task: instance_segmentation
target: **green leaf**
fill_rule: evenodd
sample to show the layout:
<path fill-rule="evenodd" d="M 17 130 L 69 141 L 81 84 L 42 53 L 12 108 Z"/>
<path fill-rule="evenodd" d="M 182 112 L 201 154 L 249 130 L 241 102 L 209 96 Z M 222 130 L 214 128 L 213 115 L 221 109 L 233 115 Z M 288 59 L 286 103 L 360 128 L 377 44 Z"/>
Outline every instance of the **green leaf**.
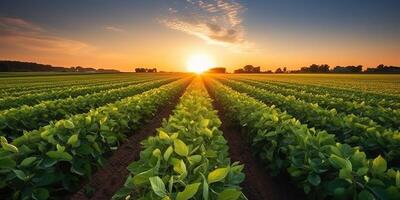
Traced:
<path fill-rule="evenodd" d="M 164 153 L 163 157 L 165 161 L 169 161 L 168 160 L 171 155 L 173 151 L 173 147 L 171 146 L 170 145 Z"/>
<path fill-rule="evenodd" d="M 227 175 L 229 171 L 229 168 L 219 168 L 213 171 L 208 174 L 208 182 L 209 184 L 223 180 Z"/>
<path fill-rule="evenodd" d="M 47 189 L 42 188 L 39 188 L 35 189 L 32 193 L 32 198 L 36 200 L 45 200 L 49 198 L 49 193 Z"/>
<path fill-rule="evenodd" d="M 315 174 L 310 174 L 307 178 L 308 182 L 315 186 L 317 186 L 321 183 L 321 179 L 319 175 Z"/>
<path fill-rule="evenodd" d="M 186 144 L 182 141 L 178 139 L 175 139 L 174 142 L 175 151 L 178 155 L 183 156 L 187 156 L 188 154 L 188 148 Z"/>
<path fill-rule="evenodd" d="M 340 157 L 335 155 L 331 155 L 329 159 L 329 160 L 336 168 L 343 169 L 347 169 L 351 171 L 352 171 L 352 165 L 350 161 L 346 159 L 340 158 Z"/>
<path fill-rule="evenodd" d="M 189 163 L 192 165 L 194 165 L 198 163 L 202 160 L 202 156 L 200 155 L 191 155 L 193 156 L 189 156 L 188 159 Z"/>
<path fill-rule="evenodd" d="M 152 153 L 153 156 L 157 158 L 161 158 L 161 153 L 160 149 L 156 148 L 158 149 L 154 149 Z"/>
<path fill-rule="evenodd" d="M 62 152 L 66 151 L 65 150 L 65 147 L 59 144 L 56 145 L 57 151 Z"/>
<path fill-rule="evenodd" d="M 368 172 L 369 168 L 367 167 L 361 167 L 363 168 L 359 168 L 357 171 L 357 175 L 362 176 L 366 175 Z"/>
<path fill-rule="evenodd" d="M 7 139 L 3 136 L 0 136 L 0 141 L 1 145 L 3 143 L 8 143 Z"/>
<path fill-rule="evenodd" d="M 200 185 L 200 183 L 192 183 L 194 184 L 187 185 L 184 190 L 184 191 L 178 193 L 176 199 L 177 200 L 187 200 L 193 197 L 197 192 Z"/>
<path fill-rule="evenodd" d="M 386 160 L 379 155 L 379 156 L 374 159 L 372 164 L 372 168 L 373 172 L 378 173 L 376 174 L 384 173 L 387 169 L 387 164 Z"/>
<path fill-rule="evenodd" d="M 73 135 L 69 138 L 67 143 L 74 147 L 77 145 L 78 141 L 79 137 L 78 139 L 78 134 L 75 134 Z"/>
<path fill-rule="evenodd" d="M 112 197 L 113 200 L 116 199 L 128 199 L 130 198 L 126 198 L 131 194 L 132 190 L 131 189 L 126 187 L 123 187 L 119 189 Z"/>
<path fill-rule="evenodd" d="M 218 195 L 218 200 L 235 200 L 239 198 L 241 194 L 241 192 L 235 189 L 234 189 L 228 188 L 230 189 L 226 189 Z"/>
<path fill-rule="evenodd" d="M 277 115 L 272 115 L 271 117 L 272 121 L 276 123 L 277 121 L 278 123 L 279 119 Z"/>
<path fill-rule="evenodd" d="M 187 173 L 186 168 L 186 166 L 183 160 L 181 160 L 175 164 L 174 163 L 174 168 L 173 166 L 174 171 L 180 174 L 182 174 Z"/>
<path fill-rule="evenodd" d="M 396 186 L 399 187 L 400 187 L 400 171 L 397 171 L 396 174 Z"/>
<path fill-rule="evenodd" d="M 210 120 L 208 119 L 203 119 L 200 121 L 200 125 L 203 127 L 208 127 Z"/>
<path fill-rule="evenodd" d="M 18 153 L 18 148 L 15 146 L 11 144 L 7 143 L 1 143 L 2 146 L 4 150 L 9 151 L 14 153 Z"/>
<path fill-rule="evenodd" d="M 29 180 L 29 177 L 27 176 L 26 175 L 22 170 L 13 170 L 13 171 L 19 179 L 25 181 Z"/>
<path fill-rule="evenodd" d="M 202 133 L 209 137 L 212 137 L 213 136 L 213 132 L 208 128 L 204 128 L 206 129 L 203 129 Z"/>
<path fill-rule="evenodd" d="M 352 178 L 352 176 L 351 171 L 347 169 L 341 169 L 339 172 L 339 177 L 345 179 L 349 180 L 350 182 Z"/>
<path fill-rule="evenodd" d="M 26 167 L 30 166 L 33 162 L 37 160 L 37 158 L 35 157 L 27 157 L 29 158 L 25 158 L 20 164 L 21 167 Z"/>
<path fill-rule="evenodd" d="M 64 127 L 68 129 L 72 129 L 76 127 L 75 126 L 73 122 L 69 120 L 64 120 L 64 124 L 63 122 Z"/>
<path fill-rule="evenodd" d="M 138 174 L 133 177 L 133 183 L 137 186 L 141 185 L 148 182 L 150 177 L 154 176 L 154 170 L 153 168 L 151 169 Z"/>
<path fill-rule="evenodd" d="M 167 195 L 167 194 L 166 190 L 165 185 L 161 178 L 157 176 L 153 177 L 150 177 L 149 180 L 151 184 L 152 189 L 156 195 L 160 196 L 158 197 L 163 197 Z"/>
<path fill-rule="evenodd" d="M 0 160 L 0 168 L 5 169 L 12 169 L 16 166 L 16 162 L 13 159 L 9 158 L 3 158 L 1 159 Z"/>
<path fill-rule="evenodd" d="M 175 139 L 178 138 L 179 134 L 179 132 L 177 132 L 173 133 L 170 137 L 171 139 Z"/>
<path fill-rule="evenodd" d="M 70 154 L 66 152 L 54 151 L 50 151 L 46 153 L 46 155 L 53 159 L 58 160 L 71 161 L 73 158 Z"/>
<path fill-rule="evenodd" d="M 92 121 L 91 116 L 89 115 L 85 117 L 85 123 L 86 125 L 90 125 Z"/>
<path fill-rule="evenodd" d="M 174 181 L 174 177 L 172 176 L 171 175 L 169 182 L 169 187 L 168 185 L 169 189 L 168 187 L 170 193 L 172 193 Z"/>
<path fill-rule="evenodd" d="M 203 195 L 203 200 L 208 200 L 209 196 L 209 186 L 205 177 L 201 172 L 201 175 L 203 179 L 203 190 L 202 197 Z"/>
<path fill-rule="evenodd" d="M 163 131 L 159 131 L 159 138 L 162 139 L 169 139 L 170 138 L 168 134 L 167 133 Z"/>

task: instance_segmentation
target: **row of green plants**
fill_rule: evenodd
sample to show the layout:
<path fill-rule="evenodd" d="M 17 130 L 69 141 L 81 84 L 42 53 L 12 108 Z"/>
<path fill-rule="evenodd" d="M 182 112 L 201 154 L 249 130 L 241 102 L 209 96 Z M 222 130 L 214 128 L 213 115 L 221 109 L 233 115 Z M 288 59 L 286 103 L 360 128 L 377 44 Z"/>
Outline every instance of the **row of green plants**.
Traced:
<path fill-rule="evenodd" d="M 33 106 L 27 106 L 27 105 L 2 111 L 0 111 L 0 136 L 4 136 L 8 139 L 11 140 L 22 135 L 24 131 L 30 131 L 46 125 L 51 121 L 62 119 L 72 115 L 88 112 L 91 109 L 134 95 L 160 86 L 176 80 L 176 78 L 170 79 L 155 81 L 151 81 L 135 84 L 120 88 L 79 96 L 75 98 L 68 98 L 42 102 Z"/>
<path fill-rule="evenodd" d="M 98 81 L 104 81 L 122 79 L 131 79 L 132 75 L 127 75 L 129 74 L 124 75 L 124 73 L 116 74 L 94 74 L 96 73 L 91 74 L 87 73 L 87 74 L 82 73 L 72 74 L 43 74 L 45 73 L 39 74 L 32 73 L 30 74 L 26 73 L 24 74 L 20 74 L 20 76 L 2 76 L 2 79 L 0 81 L 0 90 L 6 90 L 16 88 L 20 88 L 28 86 L 33 87 L 48 86 L 52 83 L 57 86 L 59 86 L 59 84 L 78 83 L 78 82 L 83 84 L 86 83 Z M 134 75 L 134 77 L 141 77 L 141 75 Z"/>
<path fill-rule="evenodd" d="M 82 75 L 87 78 L 77 78 L 71 77 L 66 80 L 62 80 L 62 78 L 53 78 L 49 80 L 45 77 L 33 80 L 27 83 L 20 83 L 20 80 L 10 79 L 7 85 L 11 88 L 0 89 L 0 99 L 9 96 L 13 96 L 15 97 L 20 96 L 34 92 L 37 93 L 48 92 L 60 90 L 64 90 L 74 86 L 97 86 L 109 84 L 120 83 L 124 83 L 142 80 L 154 80 L 154 76 L 142 74 L 137 75 L 135 74 L 134 76 L 130 75 L 123 77 L 115 75 L 107 77 L 92 75 Z M 178 77 L 178 75 L 166 74 L 160 74 L 162 75 L 157 75 L 157 79 L 161 79 L 174 77 Z"/>
<path fill-rule="evenodd" d="M 107 156 L 113 151 L 125 140 L 127 135 L 138 129 L 147 120 L 154 116 L 160 107 L 168 103 L 182 91 L 192 78 L 185 78 L 131 97 L 94 109 L 87 113 L 75 115 L 69 118 L 57 121 L 39 129 L 27 133 L 10 143 L 5 137 L 1 137 L 0 160 L 0 195 L 0 199 L 47 199 L 51 196 L 55 198 L 63 193 L 76 190 L 81 180 L 90 176 L 92 172 L 102 166 Z"/>
<path fill-rule="evenodd" d="M 286 112 L 282 112 L 274 106 L 269 106 L 245 94 L 236 91 L 214 80 L 206 80 L 216 100 L 220 103 L 231 120 L 239 124 L 252 147 L 254 152 L 265 164 L 269 170 L 275 174 L 287 173 L 298 186 L 303 189 L 310 199 L 351 199 L 360 200 L 385 199 L 400 199 L 400 171 L 388 168 L 386 160 L 380 155 L 370 160 L 359 147 L 352 147 L 337 140 L 335 136 L 324 131 L 320 131 L 301 123 Z"/>
<path fill-rule="evenodd" d="M 104 80 L 100 80 L 74 81 L 65 82 L 59 81 L 61 82 L 52 83 L 52 82 L 37 86 L 33 85 L 29 85 L 19 86 L 6 90 L 7 89 L 0 89 L 0 94 L 1 98 L 8 97 L 13 96 L 11 97 L 16 97 L 20 96 L 34 92 L 37 93 L 48 92 L 67 89 L 71 87 L 78 86 L 95 86 L 109 84 L 125 82 L 129 81 L 130 80 L 112 79 L 108 79 Z"/>
<path fill-rule="evenodd" d="M 42 79 L 36 79 L 32 80 L 24 78 L 9 78 L 5 83 L 4 79 L 0 80 L 1 81 L 0 90 L 2 92 L 12 93 L 15 92 L 28 91 L 34 89 L 49 88 L 53 86 L 53 85 L 56 87 L 64 85 L 73 84 L 71 85 L 78 84 L 97 82 L 101 82 L 101 80 L 95 80 L 91 79 L 87 80 L 78 80 L 74 79 L 70 80 L 59 80 L 58 78 L 56 82 L 54 82 L 54 79 L 50 80 L 46 78 Z"/>
<path fill-rule="evenodd" d="M 52 81 L 48 80 L 44 81 L 38 80 L 26 82 L 21 82 L 21 80 L 17 80 L 13 79 L 9 80 L 7 84 L 2 85 L 0 89 L 0 93 L 1 97 L 12 96 L 21 96 L 20 94 L 28 93 L 34 91 L 46 90 L 65 87 L 71 86 L 88 85 L 93 85 L 105 83 L 111 83 L 117 81 L 116 79 L 102 79 L 100 80 L 96 79 L 88 78 L 88 80 L 78 80 L 74 79 L 70 80 L 60 80 Z"/>
<path fill-rule="evenodd" d="M 396 130 L 387 129 L 379 125 L 368 118 L 356 116 L 352 114 L 348 115 L 343 113 L 338 113 L 335 109 L 330 110 L 324 109 L 316 104 L 308 103 L 293 96 L 286 96 L 252 86 L 248 84 L 226 79 L 219 79 L 221 82 L 238 91 L 246 93 L 250 96 L 254 97 L 269 105 L 275 105 L 280 109 L 287 112 L 298 119 L 303 123 L 321 130 L 325 130 L 329 133 L 334 134 L 339 141 L 346 143 L 352 146 L 357 146 L 361 145 L 362 149 L 366 152 L 369 157 L 373 157 L 380 154 L 384 156 L 389 161 L 391 166 L 399 165 L 400 155 L 400 132 Z"/>
<path fill-rule="evenodd" d="M 335 88 L 314 85 L 300 84 L 296 84 L 283 82 L 273 81 L 269 81 L 261 79 L 255 79 L 261 81 L 266 82 L 277 85 L 287 88 L 299 90 L 303 90 L 311 93 L 325 95 L 344 99 L 357 102 L 364 102 L 369 105 L 374 106 L 380 106 L 384 108 L 400 109 L 400 104 L 399 97 L 394 97 L 386 95 L 382 96 L 381 94 L 377 94 L 368 92 Z"/>
<path fill-rule="evenodd" d="M 34 105 L 42 101 L 59 99 L 62 98 L 75 97 L 83 95 L 88 94 L 99 92 L 106 90 L 124 87 L 134 84 L 151 80 L 152 79 L 146 79 L 142 80 L 137 80 L 120 83 L 122 82 L 119 82 L 111 84 L 107 84 L 95 86 L 74 86 L 70 88 L 63 90 L 46 91 L 39 93 L 32 92 L 21 96 L 15 96 L 17 97 L 10 96 L 0 99 L 0 110 L 4 110 L 6 109 L 13 108 L 25 105 Z"/>
<path fill-rule="evenodd" d="M 164 121 L 162 127 L 157 130 L 157 135 L 150 137 L 142 142 L 143 146 L 139 160 L 130 164 L 128 168 L 130 174 L 122 188 L 114 195 L 113 199 L 124 199 L 153 200 L 160 199 L 165 200 L 174 199 L 178 200 L 199 199 L 210 200 L 214 199 L 223 200 L 233 200 L 245 198 L 239 185 L 244 179 L 243 166 L 235 162 L 232 164 L 228 156 L 228 147 L 227 143 L 219 129 L 221 122 L 212 106 L 210 97 L 209 97 L 201 79 L 196 79 L 181 98 L 179 104 L 173 112 L 169 119 Z"/>
<path fill-rule="evenodd" d="M 396 130 L 400 130 L 400 109 L 394 110 L 381 107 L 374 106 L 368 105 L 364 103 L 348 101 L 342 98 L 333 97 L 325 95 L 315 94 L 309 93 L 305 91 L 299 91 L 292 89 L 285 88 L 280 86 L 259 82 L 261 81 L 256 81 L 239 79 L 239 81 L 246 83 L 250 85 L 287 96 L 291 95 L 297 98 L 305 101 L 309 103 L 315 103 L 322 107 L 326 109 L 334 109 L 339 112 L 343 112 L 349 114 L 353 114 L 358 115 L 363 117 L 367 117 L 387 128 L 391 128 Z"/>

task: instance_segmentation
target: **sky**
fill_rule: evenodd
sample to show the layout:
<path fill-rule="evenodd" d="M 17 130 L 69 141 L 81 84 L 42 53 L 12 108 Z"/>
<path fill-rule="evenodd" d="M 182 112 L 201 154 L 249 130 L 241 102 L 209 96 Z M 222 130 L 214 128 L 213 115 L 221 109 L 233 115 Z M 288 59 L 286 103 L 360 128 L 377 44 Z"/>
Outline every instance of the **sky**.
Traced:
<path fill-rule="evenodd" d="M 367 67 L 374 67 L 380 64 L 400 66 L 400 1 L 396 0 L 142 0 L 71 0 L 67 1 L 57 0 L 0 0 L 0 59 L 27 61 L 63 66 L 83 66 L 99 68 L 112 68 L 124 71 L 131 71 L 136 67 L 155 67 L 164 71 L 185 71 L 189 57 L 196 55 L 208 55 L 214 62 L 216 66 L 225 67 L 230 71 L 248 64 L 259 66 L 264 70 L 273 70 L 279 67 L 294 69 L 312 64 L 347 65 L 363 65 Z"/>

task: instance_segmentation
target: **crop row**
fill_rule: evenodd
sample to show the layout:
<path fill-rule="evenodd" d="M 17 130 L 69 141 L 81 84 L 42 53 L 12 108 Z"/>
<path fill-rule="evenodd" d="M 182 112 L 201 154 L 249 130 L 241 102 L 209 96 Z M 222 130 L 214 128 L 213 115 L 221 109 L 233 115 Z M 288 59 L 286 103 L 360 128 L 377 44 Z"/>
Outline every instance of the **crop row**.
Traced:
<path fill-rule="evenodd" d="M 349 144 L 352 146 L 361 146 L 368 156 L 373 156 L 381 154 L 387 159 L 394 162 L 394 164 L 400 160 L 400 133 L 396 130 L 386 129 L 368 118 L 355 116 L 354 114 L 347 115 L 343 113 L 339 113 L 335 110 L 329 110 L 321 108 L 319 105 L 305 102 L 292 96 L 286 96 L 278 94 L 243 83 L 231 80 L 224 79 L 220 79 L 221 82 L 240 92 L 246 93 L 250 96 L 254 97 L 269 105 L 275 105 L 279 108 L 287 112 L 298 119 L 303 123 L 314 127 L 318 129 L 325 130 L 329 133 L 334 134 L 339 141 Z"/>
<path fill-rule="evenodd" d="M 321 131 L 309 128 L 285 112 L 281 111 L 273 106 L 269 106 L 242 93 L 237 92 L 214 80 L 207 80 L 208 85 L 219 103 L 223 106 L 224 110 L 233 121 L 241 125 L 243 132 L 249 140 L 255 153 L 273 173 L 289 173 L 293 181 L 298 184 L 311 199 L 324 199 L 328 198 L 345 199 L 400 199 L 400 170 L 388 169 L 386 160 L 380 156 L 373 159 L 368 159 L 365 153 L 357 147 L 352 147 L 337 141 L 335 135 L 329 134 L 325 131 Z"/>
<path fill-rule="evenodd" d="M 256 87 L 265 89 L 274 93 L 278 93 L 287 96 L 291 95 L 297 98 L 305 101 L 311 103 L 315 103 L 322 107 L 326 109 L 334 109 L 339 112 L 343 112 L 349 114 L 353 114 L 358 115 L 363 117 L 367 117 L 387 128 L 398 129 L 400 130 L 400 109 L 398 110 L 387 109 L 382 107 L 371 106 L 364 103 L 354 102 L 348 101 L 342 98 L 333 97 L 325 95 L 314 94 L 303 91 L 298 91 L 293 89 L 289 89 L 274 85 L 257 81 L 246 80 L 240 79 L 239 81 L 243 82 Z"/>
<path fill-rule="evenodd" d="M 59 81 L 59 80 L 48 82 L 41 83 L 40 85 L 35 84 L 35 82 L 30 84 L 25 84 L 22 86 L 15 86 L 8 89 L 0 90 L 0 97 L 13 96 L 19 96 L 30 93 L 34 92 L 36 93 L 54 90 L 63 90 L 66 88 L 74 86 L 90 86 L 103 85 L 120 82 L 119 83 L 138 81 L 141 80 L 151 79 L 154 80 L 155 78 L 154 76 L 146 75 L 136 75 L 132 77 L 111 77 L 103 79 L 100 78 L 94 79 L 98 76 L 92 75 L 95 77 L 88 76 L 87 79 L 81 80 L 77 80 Z M 168 75 L 157 75 L 157 79 L 168 78 L 174 76 Z M 174 77 L 178 77 L 175 74 Z M 10 81 L 13 82 L 14 80 Z"/>
<path fill-rule="evenodd" d="M 14 93 L 30 91 L 38 89 L 43 89 L 62 86 L 67 85 L 81 85 L 89 83 L 98 83 L 117 80 L 118 79 L 93 79 L 88 77 L 88 79 L 82 80 L 78 80 L 74 79 L 70 80 L 63 80 L 53 79 L 46 81 L 35 80 L 37 81 L 35 82 L 26 82 L 20 83 L 19 80 L 12 79 L 8 80 L 8 83 L 3 83 L 0 89 L 1 93 Z"/>
<path fill-rule="evenodd" d="M 0 110 L 8 109 L 25 105 L 34 105 L 42 101 L 49 100 L 61 99 L 59 98 L 76 97 L 82 95 L 98 92 L 106 90 L 124 87 L 142 82 L 148 81 L 151 79 L 146 79 L 144 80 L 137 80 L 130 82 L 125 82 L 121 83 L 119 82 L 111 84 L 100 85 L 96 86 L 75 86 L 68 89 L 61 90 L 49 91 L 38 93 L 31 93 L 16 97 L 7 97 L 0 99 Z"/>
<path fill-rule="evenodd" d="M 364 102 L 372 106 L 380 106 L 384 108 L 400 109 L 400 97 L 394 96 L 396 97 L 386 95 L 382 96 L 382 94 L 378 94 L 367 92 L 352 90 L 348 90 L 328 87 L 312 85 L 300 84 L 296 84 L 280 82 L 276 82 L 268 81 L 260 79 L 255 80 L 266 82 L 277 85 L 287 88 L 299 90 L 303 90 L 308 92 L 335 97 L 342 98 L 346 100 L 360 102 Z"/>
<path fill-rule="evenodd" d="M 221 122 L 212 107 L 211 100 L 208 95 L 201 80 L 196 79 L 181 98 L 180 102 L 168 120 L 163 123 L 162 127 L 158 129 L 158 134 L 142 142 L 144 149 L 139 160 L 129 165 L 128 169 L 131 174 L 127 179 L 125 185 L 114 195 L 113 199 L 161 199 L 165 200 L 174 199 L 178 200 L 199 199 L 209 199 L 230 200 L 243 199 L 244 197 L 238 184 L 244 180 L 244 175 L 242 172 L 243 166 L 236 163 L 231 164 L 228 154 L 228 147 L 227 143 L 219 129 Z"/>
<path fill-rule="evenodd" d="M 79 114 L 27 133 L 10 143 L 3 137 L 1 137 L 0 160 L 0 194 L 18 199 L 47 199 L 50 195 L 55 198 L 59 192 L 76 189 L 80 180 L 89 176 L 98 167 L 103 165 L 106 155 L 117 148 L 130 132 L 138 129 L 143 122 L 153 116 L 160 107 L 168 102 L 182 91 L 191 78 L 185 78 L 146 92 L 98 108 L 84 114 Z"/>
<path fill-rule="evenodd" d="M 99 81 L 105 81 L 121 79 L 120 80 L 126 79 L 124 80 L 132 79 L 132 77 L 139 78 L 147 76 L 149 75 L 143 75 L 121 74 L 83 74 L 79 73 L 75 75 L 69 74 L 48 75 L 36 76 L 30 76 L 31 74 L 27 76 L 23 75 L 18 77 L 2 77 L 0 80 L 0 90 L 7 90 L 11 89 L 18 88 L 22 89 L 26 87 L 37 87 L 53 85 L 58 86 L 62 84 L 76 83 L 80 83 L 84 84 L 88 82 Z"/>
<path fill-rule="evenodd" d="M 69 89 L 69 88 L 78 86 L 86 86 L 84 87 L 93 86 L 105 85 L 107 84 L 122 83 L 132 81 L 138 81 L 143 79 L 141 78 L 135 78 L 137 79 L 125 80 L 118 79 L 102 80 L 82 81 L 78 82 L 56 83 L 47 83 L 47 84 L 40 87 L 36 87 L 26 86 L 20 89 L 14 88 L 15 91 L 1 91 L 0 89 L 0 96 L 1 98 L 8 97 L 16 97 L 32 93 L 53 92 L 53 91 Z"/>
<path fill-rule="evenodd" d="M 108 90 L 96 93 L 79 96 L 75 98 L 68 98 L 42 102 L 33 106 L 24 106 L 3 111 L 0 111 L 0 136 L 4 136 L 9 139 L 13 139 L 22 135 L 23 131 L 28 131 L 33 130 L 48 124 L 51 121 L 62 119 L 68 116 L 76 114 L 88 112 L 91 109 L 134 95 L 160 86 L 176 80 L 177 79 L 165 79 L 167 80 L 152 81 L 136 84 L 121 88 Z"/>

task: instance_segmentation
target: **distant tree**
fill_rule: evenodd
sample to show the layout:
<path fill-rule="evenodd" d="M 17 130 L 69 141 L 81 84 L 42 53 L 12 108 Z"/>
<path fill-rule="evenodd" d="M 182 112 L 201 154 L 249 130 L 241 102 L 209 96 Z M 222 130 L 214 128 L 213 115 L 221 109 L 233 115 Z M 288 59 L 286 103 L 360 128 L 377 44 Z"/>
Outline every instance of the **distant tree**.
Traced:
<path fill-rule="evenodd" d="M 299 70 L 295 71 L 292 71 L 292 73 L 328 73 L 330 72 L 329 67 L 330 69 L 329 65 L 325 64 L 320 65 L 314 64 L 313 64 L 308 67 L 303 67 Z"/>
<path fill-rule="evenodd" d="M 60 67 L 49 65 L 34 63 L 30 62 L 12 61 L 0 61 L 0 72 L 96 72 L 98 71 L 94 68 L 90 68 L 78 66 L 74 67 Z"/>
<path fill-rule="evenodd" d="M 226 68 L 221 67 L 217 67 L 215 68 L 211 68 L 205 72 L 209 73 L 226 73 Z"/>
<path fill-rule="evenodd" d="M 366 73 L 382 73 L 399 74 L 400 72 L 400 67 L 394 66 L 386 66 L 382 64 L 379 65 L 375 68 L 368 68 L 366 71 Z"/>
<path fill-rule="evenodd" d="M 157 69 L 155 68 L 149 68 L 137 67 L 139 68 L 135 68 L 135 72 L 138 73 L 153 73 L 157 72 Z"/>
<path fill-rule="evenodd" d="M 330 66 L 326 64 L 321 64 L 323 65 L 320 65 L 318 69 L 318 73 L 329 73 L 329 70 Z"/>
<path fill-rule="evenodd" d="M 255 67 L 252 65 L 247 65 L 245 66 L 241 69 L 234 70 L 234 73 L 259 73 L 261 72 L 261 68 L 260 66 L 256 67 Z"/>
<path fill-rule="evenodd" d="M 348 66 L 344 67 L 340 66 L 336 66 L 331 72 L 336 73 L 361 73 L 362 71 L 362 65 L 357 65 L 359 66 Z"/>
<path fill-rule="evenodd" d="M 261 72 L 261 68 L 259 65 L 258 67 L 254 67 L 252 73 L 260 73 Z"/>
<path fill-rule="evenodd" d="M 283 70 L 281 68 L 277 68 L 279 69 L 276 69 L 275 73 L 283 73 Z"/>
<path fill-rule="evenodd" d="M 253 71 L 254 67 L 253 65 L 247 65 L 243 67 L 243 70 L 246 72 L 251 73 Z"/>
<path fill-rule="evenodd" d="M 243 69 L 236 69 L 235 71 L 234 69 L 234 73 L 245 73 Z"/>

